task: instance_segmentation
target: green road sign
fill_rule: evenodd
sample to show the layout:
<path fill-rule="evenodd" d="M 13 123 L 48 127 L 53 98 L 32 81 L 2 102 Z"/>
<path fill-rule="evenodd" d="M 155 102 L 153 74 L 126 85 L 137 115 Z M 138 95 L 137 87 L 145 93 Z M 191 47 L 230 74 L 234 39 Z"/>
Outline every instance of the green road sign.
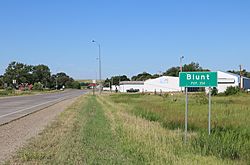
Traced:
<path fill-rule="evenodd" d="M 217 79 L 217 72 L 180 72 L 179 75 L 179 86 L 182 87 L 217 87 L 218 82 Z"/>

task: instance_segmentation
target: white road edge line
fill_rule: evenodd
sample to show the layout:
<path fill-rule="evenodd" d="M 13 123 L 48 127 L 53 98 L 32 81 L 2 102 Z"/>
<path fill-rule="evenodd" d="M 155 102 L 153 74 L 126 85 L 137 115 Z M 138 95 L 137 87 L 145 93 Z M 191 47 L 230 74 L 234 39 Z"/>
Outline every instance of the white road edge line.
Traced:
<path fill-rule="evenodd" d="M 17 111 L 2 115 L 0 117 L 1 118 L 11 115 L 24 111 L 37 107 L 42 105 L 57 101 L 62 100 L 65 98 L 60 98 L 55 100 L 54 100 L 43 103 L 30 107 L 23 109 L 17 110 Z"/>

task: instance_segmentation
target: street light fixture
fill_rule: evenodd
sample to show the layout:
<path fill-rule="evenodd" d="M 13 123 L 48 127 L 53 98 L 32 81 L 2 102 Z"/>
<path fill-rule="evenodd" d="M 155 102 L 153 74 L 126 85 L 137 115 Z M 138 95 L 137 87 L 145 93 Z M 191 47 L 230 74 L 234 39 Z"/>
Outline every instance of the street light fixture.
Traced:
<path fill-rule="evenodd" d="M 101 47 L 99 43 L 100 42 L 98 42 L 94 40 L 92 40 L 92 42 L 97 44 L 99 49 L 99 58 L 98 56 L 99 62 L 99 79 L 100 85 L 99 90 L 99 94 L 101 94 L 102 88 L 101 75 Z"/>

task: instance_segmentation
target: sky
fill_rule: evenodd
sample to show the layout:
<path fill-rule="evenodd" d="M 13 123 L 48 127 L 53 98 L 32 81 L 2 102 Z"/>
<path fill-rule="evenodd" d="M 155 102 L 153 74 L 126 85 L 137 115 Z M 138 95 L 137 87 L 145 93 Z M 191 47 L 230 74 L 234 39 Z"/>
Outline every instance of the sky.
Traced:
<path fill-rule="evenodd" d="M 198 62 L 202 67 L 214 70 L 239 70 L 240 63 L 246 71 L 250 69 L 250 0 L 244 0 L 132 0 L 21 0 L 0 0 L 0 74 L 4 73 L 5 69 L 12 60 L 32 65 L 43 64 L 48 65 L 53 73 L 62 71 L 77 79 L 93 79 L 98 78 L 98 45 L 91 42 L 94 38 L 101 45 L 102 79 L 115 75 L 124 75 L 132 76 L 145 71 L 152 74 L 163 72 L 173 66 L 180 66 L 180 56 L 184 56 L 183 63 Z"/>

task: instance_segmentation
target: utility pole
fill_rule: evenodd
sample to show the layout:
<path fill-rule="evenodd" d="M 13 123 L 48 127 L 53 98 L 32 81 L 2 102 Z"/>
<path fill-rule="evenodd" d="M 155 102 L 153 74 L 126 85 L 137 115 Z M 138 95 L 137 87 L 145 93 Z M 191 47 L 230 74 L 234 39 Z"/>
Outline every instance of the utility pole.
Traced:
<path fill-rule="evenodd" d="M 188 87 L 185 87 L 186 102 L 185 103 L 185 134 L 184 141 L 186 145 L 187 142 L 187 138 L 188 124 Z"/>
<path fill-rule="evenodd" d="M 242 65 L 240 63 L 239 67 L 240 69 L 240 80 L 239 84 L 241 91 L 243 88 L 243 83 L 242 79 L 243 81 L 242 76 Z"/>
<path fill-rule="evenodd" d="M 182 72 L 182 59 L 184 59 L 184 56 L 181 56 L 180 59 L 180 72 Z M 181 88 L 181 92 L 183 92 L 182 87 Z"/>
<path fill-rule="evenodd" d="M 99 43 L 100 42 L 98 42 L 94 40 L 91 41 L 94 42 L 98 45 L 99 51 L 99 58 L 98 56 L 99 62 L 99 84 L 100 82 L 99 89 L 99 93 L 100 95 L 102 91 L 102 87 L 101 74 L 101 47 Z"/>

